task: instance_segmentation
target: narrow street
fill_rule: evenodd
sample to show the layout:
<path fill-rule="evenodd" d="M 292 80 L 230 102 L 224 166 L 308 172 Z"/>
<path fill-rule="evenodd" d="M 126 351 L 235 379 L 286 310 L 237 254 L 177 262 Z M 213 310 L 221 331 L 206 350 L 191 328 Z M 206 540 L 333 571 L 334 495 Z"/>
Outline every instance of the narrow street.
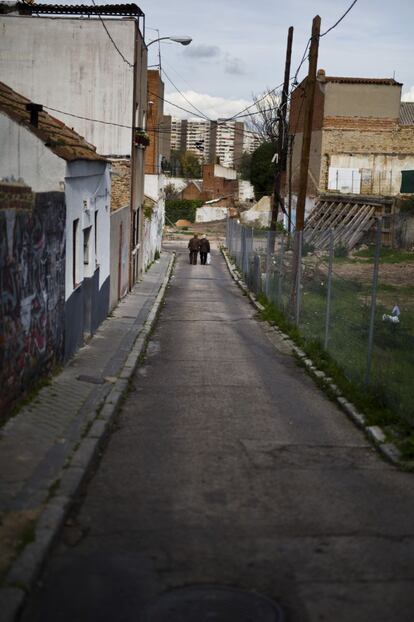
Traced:
<path fill-rule="evenodd" d="M 359 430 L 320 391 L 268 325 L 263 323 L 231 278 L 221 255 L 214 249 L 211 266 L 189 266 L 185 242 L 169 242 L 168 249 L 177 249 L 177 261 L 162 310 L 142 365 L 138 367 L 108 444 L 84 494 L 71 516 L 21 617 L 24 622 L 136 622 L 147 602 L 172 588 L 201 583 L 231 586 L 263 594 L 280 604 L 288 622 L 410 622 L 413 618 L 414 596 L 414 493 L 411 475 L 400 472 L 381 458 Z"/>

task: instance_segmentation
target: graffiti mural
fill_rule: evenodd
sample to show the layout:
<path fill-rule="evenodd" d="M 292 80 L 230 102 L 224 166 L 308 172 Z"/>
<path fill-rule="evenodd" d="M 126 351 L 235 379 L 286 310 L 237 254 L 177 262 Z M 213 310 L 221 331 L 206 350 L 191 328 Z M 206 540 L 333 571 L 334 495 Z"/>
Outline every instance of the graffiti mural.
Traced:
<path fill-rule="evenodd" d="M 13 201 L 6 200 L 10 189 L 0 184 L 0 414 L 6 414 L 15 400 L 24 393 L 57 363 L 63 360 L 64 340 L 65 276 L 65 207 L 64 194 L 59 192 L 41 193 L 34 195 L 28 189 Z"/>

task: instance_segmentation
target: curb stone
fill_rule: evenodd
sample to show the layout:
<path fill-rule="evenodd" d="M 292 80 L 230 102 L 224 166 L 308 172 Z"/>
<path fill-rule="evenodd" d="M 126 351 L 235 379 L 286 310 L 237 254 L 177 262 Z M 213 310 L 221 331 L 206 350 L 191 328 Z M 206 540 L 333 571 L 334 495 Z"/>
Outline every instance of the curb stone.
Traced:
<path fill-rule="evenodd" d="M 73 499 L 83 482 L 101 447 L 110 425 L 113 421 L 128 387 L 129 381 L 136 368 L 139 358 L 145 349 L 148 338 L 156 321 L 175 262 L 175 253 L 171 258 L 163 281 L 152 308 L 125 361 L 121 371 L 111 390 L 99 408 L 95 409 L 90 419 L 91 427 L 61 473 L 61 477 L 55 496 L 45 502 L 45 506 L 36 524 L 34 541 L 28 544 L 12 564 L 8 572 L 3 585 L 0 589 L 0 609 L 2 622 L 16 622 L 27 594 L 33 586 L 71 507 Z"/>
<path fill-rule="evenodd" d="M 311 359 L 278 327 L 274 327 L 276 331 L 286 343 L 291 346 L 294 353 L 302 362 L 310 374 L 323 382 L 326 387 L 330 390 L 335 397 L 335 400 L 341 408 L 347 415 L 358 427 L 362 429 L 370 441 L 373 442 L 378 451 L 390 462 L 404 470 L 414 471 L 414 463 L 402 460 L 400 451 L 394 443 L 386 442 L 386 435 L 380 426 L 367 426 L 364 415 L 357 410 L 355 406 L 343 397 L 338 387 L 322 370 L 318 370 Z M 263 305 L 257 302 L 256 298 L 248 289 L 245 283 L 237 276 L 234 265 L 230 260 L 227 254 L 227 251 L 223 245 L 221 251 L 229 271 L 236 284 L 245 292 L 253 305 L 260 311 L 264 309 Z"/>

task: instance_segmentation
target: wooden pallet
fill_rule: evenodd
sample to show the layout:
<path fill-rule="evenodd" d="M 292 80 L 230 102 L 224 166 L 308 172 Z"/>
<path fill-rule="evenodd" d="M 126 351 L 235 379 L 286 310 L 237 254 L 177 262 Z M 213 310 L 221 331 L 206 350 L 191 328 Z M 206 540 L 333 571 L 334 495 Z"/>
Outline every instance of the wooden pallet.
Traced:
<path fill-rule="evenodd" d="M 311 244 L 318 250 L 327 250 L 330 242 L 330 230 L 334 231 L 334 246 L 344 246 L 349 250 L 356 246 L 366 234 L 375 224 L 375 217 L 383 215 L 391 209 L 370 201 L 357 200 L 347 197 L 343 199 L 337 197 L 331 200 L 324 198 L 318 200 L 314 209 L 305 224 L 304 231 L 304 238 L 306 243 Z"/>

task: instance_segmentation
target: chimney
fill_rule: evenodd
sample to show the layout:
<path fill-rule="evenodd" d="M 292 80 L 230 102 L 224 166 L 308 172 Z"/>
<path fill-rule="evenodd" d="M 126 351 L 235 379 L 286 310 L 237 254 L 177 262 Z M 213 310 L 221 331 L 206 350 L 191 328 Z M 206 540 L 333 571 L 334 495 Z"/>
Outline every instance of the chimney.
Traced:
<path fill-rule="evenodd" d="M 30 114 L 30 124 L 34 126 L 34 127 L 38 127 L 38 118 L 39 112 L 43 111 L 43 106 L 41 105 L 30 102 L 26 104 L 26 110 L 31 113 Z"/>

